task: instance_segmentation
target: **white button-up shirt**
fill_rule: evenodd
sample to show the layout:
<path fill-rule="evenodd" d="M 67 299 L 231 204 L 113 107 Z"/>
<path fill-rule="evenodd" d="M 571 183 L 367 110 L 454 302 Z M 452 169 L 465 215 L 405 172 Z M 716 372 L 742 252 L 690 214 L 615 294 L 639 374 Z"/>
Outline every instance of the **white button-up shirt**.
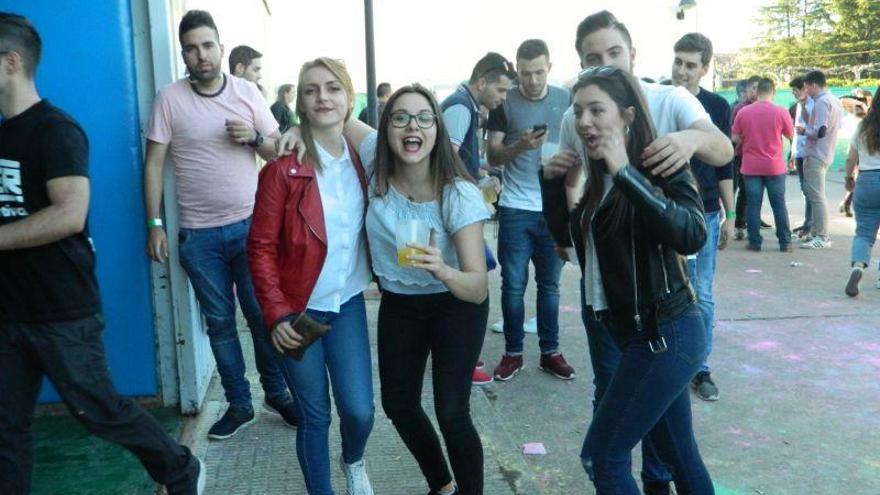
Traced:
<path fill-rule="evenodd" d="M 339 158 L 335 158 L 315 142 L 322 165 L 322 171 L 315 173 L 323 210 L 328 245 L 327 256 L 307 306 L 310 310 L 338 312 L 341 305 L 367 288 L 370 278 L 364 229 L 364 201 L 362 188 L 347 145 L 343 139 L 343 153 Z"/>

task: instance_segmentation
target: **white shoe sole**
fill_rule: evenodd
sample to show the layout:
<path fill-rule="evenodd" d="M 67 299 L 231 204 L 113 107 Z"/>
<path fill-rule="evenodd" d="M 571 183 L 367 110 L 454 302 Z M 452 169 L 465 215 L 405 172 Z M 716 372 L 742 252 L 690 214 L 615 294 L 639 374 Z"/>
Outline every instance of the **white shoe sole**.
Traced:
<path fill-rule="evenodd" d="M 539 366 L 539 369 L 544 372 L 550 374 L 555 377 L 562 380 L 572 380 L 576 377 L 576 373 L 573 373 L 569 376 L 568 377 L 560 375 L 556 373 L 550 369 Z"/>
<path fill-rule="evenodd" d="M 494 380 L 496 380 L 504 382 L 508 381 L 514 377 L 522 368 L 523 367 L 518 367 L 520 368 L 515 369 L 510 375 L 505 378 L 501 377 L 497 375 L 493 375 Z"/>
<path fill-rule="evenodd" d="M 227 435 L 207 434 L 208 438 L 212 440 L 224 440 L 230 438 L 234 436 L 249 426 L 254 424 L 257 420 L 256 414 L 252 419 L 240 425 L 236 430 L 231 433 Z"/>

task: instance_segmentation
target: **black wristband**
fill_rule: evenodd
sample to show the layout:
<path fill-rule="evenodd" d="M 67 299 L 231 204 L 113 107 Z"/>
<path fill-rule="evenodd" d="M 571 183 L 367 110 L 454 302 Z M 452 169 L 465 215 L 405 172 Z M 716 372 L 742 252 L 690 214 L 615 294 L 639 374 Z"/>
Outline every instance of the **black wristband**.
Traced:
<path fill-rule="evenodd" d="M 264 137 L 258 132 L 260 131 L 255 130 L 255 138 L 251 141 L 247 143 L 247 145 L 253 148 L 257 148 L 262 145 L 264 141 Z"/>

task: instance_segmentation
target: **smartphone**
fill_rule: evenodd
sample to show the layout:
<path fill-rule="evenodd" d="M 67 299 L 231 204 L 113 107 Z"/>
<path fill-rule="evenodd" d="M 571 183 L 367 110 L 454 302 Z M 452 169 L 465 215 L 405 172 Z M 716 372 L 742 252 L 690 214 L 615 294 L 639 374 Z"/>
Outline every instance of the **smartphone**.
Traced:
<path fill-rule="evenodd" d="M 548 128 L 548 124 L 540 124 L 533 126 L 532 131 L 534 133 L 542 134 L 546 132 Z"/>

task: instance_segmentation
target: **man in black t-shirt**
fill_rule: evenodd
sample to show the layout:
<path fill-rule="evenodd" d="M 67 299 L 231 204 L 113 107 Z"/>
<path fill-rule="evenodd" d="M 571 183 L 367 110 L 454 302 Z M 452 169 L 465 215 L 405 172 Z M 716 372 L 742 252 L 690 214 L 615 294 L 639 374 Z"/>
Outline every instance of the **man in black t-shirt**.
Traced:
<path fill-rule="evenodd" d="M 25 17 L 0 12 L 0 149 L 0 494 L 9 495 L 30 493 L 32 462 L 31 422 L 43 375 L 49 378 L 76 419 L 92 434 L 130 449 L 156 482 L 166 485 L 169 494 L 197 494 L 203 491 L 204 471 L 200 461 L 165 433 L 161 426 L 135 402 L 118 396 L 109 375 L 102 340 L 103 321 L 96 277 L 94 252 L 86 226 L 89 200 L 88 141 L 79 124 L 38 95 L 33 78 L 42 52 L 39 35 Z"/>

